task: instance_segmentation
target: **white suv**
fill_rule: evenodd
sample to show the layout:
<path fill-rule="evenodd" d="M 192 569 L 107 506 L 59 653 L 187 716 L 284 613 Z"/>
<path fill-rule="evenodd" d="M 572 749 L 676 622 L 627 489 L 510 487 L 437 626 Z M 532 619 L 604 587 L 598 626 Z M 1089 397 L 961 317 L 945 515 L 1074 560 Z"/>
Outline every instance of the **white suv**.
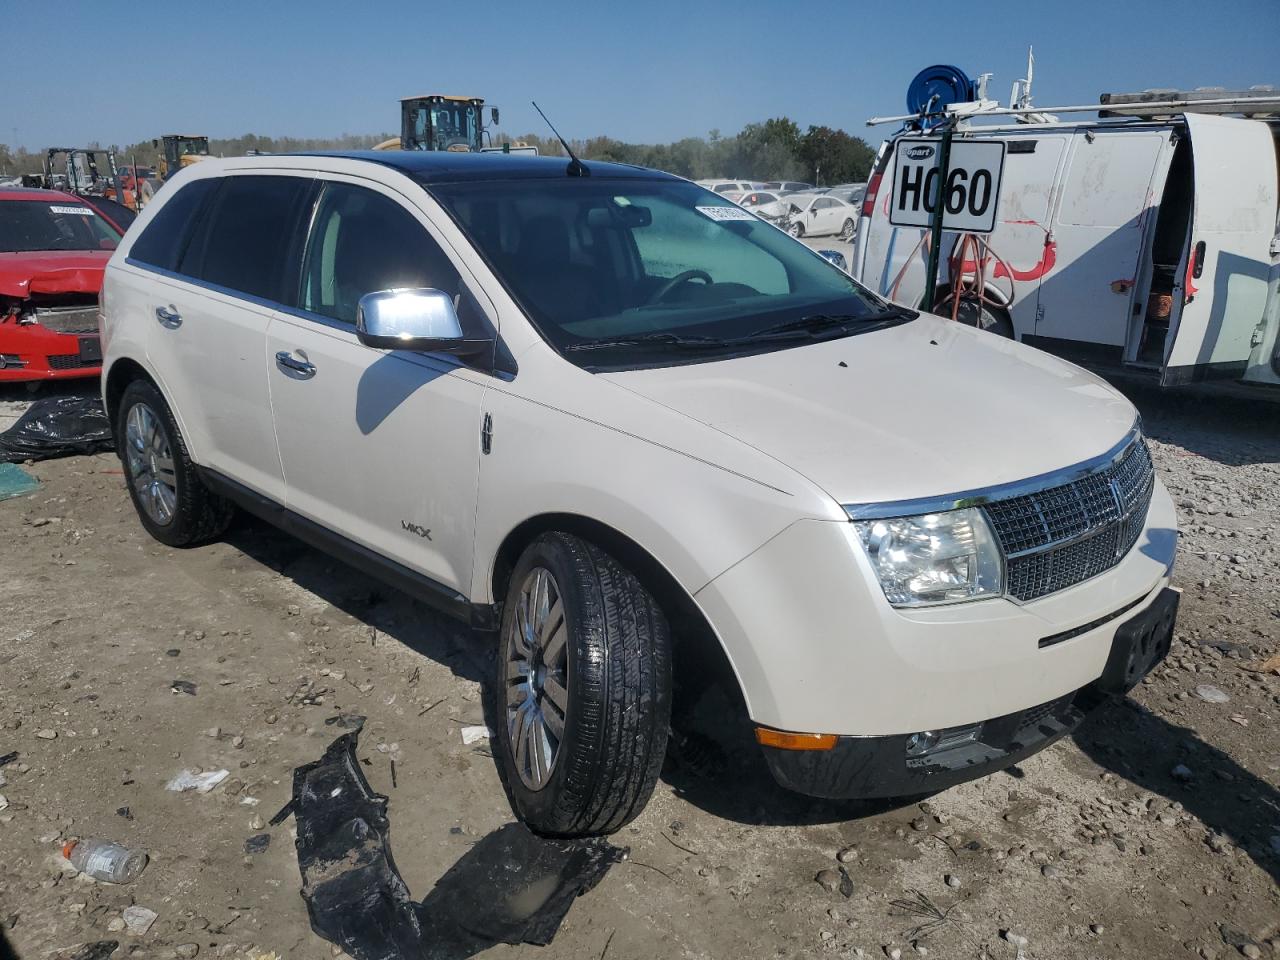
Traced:
<path fill-rule="evenodd" d="M 881 301 L 821 257 L 722 197 L 681 179 L 628 166 L 518 156 L 387 152 L 210 160 L 180 173 L 139 217 L 107 267 L 103 293 L 104 393 L 139 520 L 160 542 L 187 547 L 220 535 L 236 504 L 469 622 L 494 641 L 500 767 L 516 812 L 537 829 L 561 835 L 613 831 L 640 812 L 662 767 L 672 710 L 721 663 L 780 783 L 819 796 L 895 796 L 933 791 L 1016 762 L 1070 730 L 1098 697 L 1128 691 L 1167 651 L 1179 595 L 1168 587 L 1176 542 L 1174 507 L 1154 472 L 1132 405 L 1093 375 L 1026 346 Z"/>

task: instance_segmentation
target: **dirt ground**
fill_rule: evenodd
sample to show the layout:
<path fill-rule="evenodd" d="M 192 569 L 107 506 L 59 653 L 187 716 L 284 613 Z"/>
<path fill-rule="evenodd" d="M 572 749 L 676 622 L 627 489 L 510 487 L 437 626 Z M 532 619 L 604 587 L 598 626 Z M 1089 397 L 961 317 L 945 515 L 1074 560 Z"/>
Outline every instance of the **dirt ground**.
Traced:
<path fill-rule="evenodd" d="M 487 744 L 463 745 L 460 727 L 485 722 L 479 688 L 489 652 L 425 607 L 255 521 L 241 517 L 222 542 L 184 552 L 150 541 L 135 519 L 116 459 L 102 455 L 34 464 L 38 491 L 0 504 L 0 751 L 18 753 L 0 772 L 0 928 L 19 957 L 71 956 L 78 943 L 120 940 L 115 956 L 331 958 L 335 951 L 309 930 L 289 820 L 274 828 L 262 824 L 289 800 L 292 768 L 316 759 L 341 730 L 325 722 L 344 712 L 368 715 L 360 750 L 371 785 L 390 796 L 391 845 L 415 899 L 479 839 L 512 819 Z M 1249 669 L 1280 650 L 1280 407 L 1136 392 L 1159 468 L 1177 503 L 1184 534 L 1175 582 L 1185 591 L 1172 657 L 1132 698 L 1100 710 L 1078 733 L 1018 767 L 900 808 L 813 801 L 777 789 L 755 755 L 729 736 L 725 769 L 670 763 L 645 814 L 613 839 L 632 853 L 574 905 L 548 948 L 494 946 L 485 956 L 562 958 L 964 957 L 1089 958 L 1280 957 L 1280 677 Z M 57 852 L 65 837 L 102 836 L 149 850 L 152 861 L 137 883 L 115 887 L 72 875 Z M 209 794 L 169 792 L 165 783 L 182 770 L 229 770 L 228 778 Z M 147 934 L 118 933 L 122 911 L 135 903 L 159 914 Z M 853 882 L 849 897 L 814 880 L 843 865 Z M 264 852 L 246 854 L 245 839 L 265 832 L 272 838 Z M 0 414 L 21 407 L 23 393 L 0 394 Z"/>

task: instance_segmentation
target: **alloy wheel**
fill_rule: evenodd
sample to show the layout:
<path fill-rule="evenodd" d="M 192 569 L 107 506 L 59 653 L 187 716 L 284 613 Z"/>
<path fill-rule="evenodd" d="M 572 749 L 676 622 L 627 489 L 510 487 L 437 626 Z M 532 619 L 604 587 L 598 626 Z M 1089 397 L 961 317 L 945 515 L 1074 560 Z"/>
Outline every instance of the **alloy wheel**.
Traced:
<path fill-rule="evenodd" d="M 521 586 L 514 614 L 510 619 L 504 644 L 506 685 L 505 700 L 510 741 L 515 766 L 523 783 L 531 790 L 540 790 L 549 781 L 559 755 L 568 714 L 568 636 L 562 595 L 554 576 L 545 567 L 537 567 L 529 572 Z"/>
<path fill-rule="evenodd" d="M 137 403 L 129 411 L 126 422 L 125 452 L 129 477 L 142 508 L 153 522 L 162 526 L 170 524 L 175 516 L 177 501 L 176 476 L 171 448 L 156 413 L 146 403 Z"/>

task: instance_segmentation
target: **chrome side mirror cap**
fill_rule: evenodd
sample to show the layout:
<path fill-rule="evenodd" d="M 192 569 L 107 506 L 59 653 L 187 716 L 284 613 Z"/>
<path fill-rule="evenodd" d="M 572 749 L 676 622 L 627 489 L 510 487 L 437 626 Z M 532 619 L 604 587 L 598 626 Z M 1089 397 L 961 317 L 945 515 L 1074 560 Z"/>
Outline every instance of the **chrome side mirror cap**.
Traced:
<path fill-rule="evenodd" d="M 843 271 L 849 273 L 847 262 L 845 257 L 841 252 L 830 249 L 824 249 L 816 251 L 819 255 L 833 264 Z"/>
<path fill-rule="evenodd" d="M 447 353 L 462 356 L 478 355 L 494 345 L 490 338 L 469 338 L 464 335 L 451 295 L 435 288 L 405 288 L 371 292 L 361 297 L 357 306 L 356 331 L 359 341 L 364 345 L 380 349 Z"/>

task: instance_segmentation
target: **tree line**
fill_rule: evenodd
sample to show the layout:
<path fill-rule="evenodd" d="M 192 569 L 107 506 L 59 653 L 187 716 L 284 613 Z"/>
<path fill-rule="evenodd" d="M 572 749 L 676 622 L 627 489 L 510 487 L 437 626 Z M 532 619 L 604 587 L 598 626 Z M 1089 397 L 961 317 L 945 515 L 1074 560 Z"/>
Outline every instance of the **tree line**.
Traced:
<path fill-rule="evenodd" d="M 628 163 L 662 170 L 692 179 L 739 178 L 758 180 L 803 180 L 823 185 L 866 181 L 876 152 L 868 143 L 837 128 L 810 125 L 803 133 L 795 122 L 785 117 L 749 124 L 735 135 L 726 137 L 714 129 L 705 137 L 691 137 L 665 144 L 637 144 L 602 135 L 570 143 L 581 158 Z M 210 154 L 217 156 L 239 156 L 254 151 L 265 153 L 367 149 L 395 135 L 384 133 L 367 135 L 349 134 L 327 138 L 273 137 L 251 134 L 229 139 L 210 138 Z M 42 172 L 45 152 L 0 145 L 0 177 Z M 111 146 L 119 166 L 134 163 L 155 167 L 163 151 L 149 140 L 133 144 Z M 562 145 L 553 137 L 530 133 L 516 137 L 499 134 L 494 143 L 528 143 L 545 155 L 564 155 Z M 87 147 L 103 149 L 96 141 Z"/>

